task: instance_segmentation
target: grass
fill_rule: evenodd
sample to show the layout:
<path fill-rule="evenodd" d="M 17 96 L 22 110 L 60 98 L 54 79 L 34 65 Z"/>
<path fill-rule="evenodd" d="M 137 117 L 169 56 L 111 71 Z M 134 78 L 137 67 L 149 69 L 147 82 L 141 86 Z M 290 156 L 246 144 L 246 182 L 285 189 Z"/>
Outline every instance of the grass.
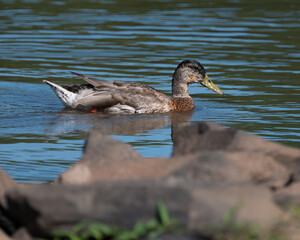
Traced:
<path fill-rule="evenodd" d="M 110 226 L 97 222 L 81 222 L 76 225 L 69 231 L 56 231 L 53 236 L 52 240 L 126 240 L 149 239 L 153 239 L 162 234 L 169 232 L 174 233 L 180 226 L 178 221 L 170 217 L 165 205 L 161 201 L 157 205 L 157 211 L 158 215 L 156 219 L 152 219 L 145 223 L 137 222 L 131 230 Z M 208 229 L 209 234 L 204 238 L 208 240 L 289 240 L 289 233 L 291 225 L 294 229 L 298 230 L 300 225 L 300 207 L 292 204 L 287 210 L 291 217 L 286 219 L 280 219 L 269 229 L 263 229 L 257 224 L 242 223 L 237 221 L 237 214 L 241 205 L 239 204 L 238 206 L 228 211 L 223 217 L 221 224 Z M 46 240 L 40 238 L 38 240 Z"/>
<path fill-rule="evenodd" d="M 165 206 L 161 201 L 157 205 L 157 211 L 158 215 L 157 219 L 153 219 L 149 220 L 146 224 L 139 222 L 136 223 L 132 230 L 123 229 L 118 227 L 113 227 L 97 222 L 91 222 L 85 221 L 81 222 L 76 225 L 69 231 L 58 231 L 54 232 L 53 240 L 133 240 L 142 238 L 146 238 L 151 239 L 171 230 L 178 226 L 178 221 L 170 218 L 167 210 Z M 39 238 L 39 240 L 43 240 L 45 239 Z"/>
<path fill-rule="evenodd" d="M 276 222 L 274 224 L 271 228 L 267 229 L 263 229 L 257 224 L 244 223 L 236 221 L 236 215 L 238 211 L 236 208 L 234 208 L 227 212 L 223 218 L 222 224 L 211 229 L 212 235 L 211 240 L 289 240 L 290 238 L 291 231 L 297 230 L 300 237 L 299 225 L 300 227 L 300 207 L 295 205 L 291 205 L 288 209 L 287 214 L 290 214 L 286 218 L 280 219 Z"/>

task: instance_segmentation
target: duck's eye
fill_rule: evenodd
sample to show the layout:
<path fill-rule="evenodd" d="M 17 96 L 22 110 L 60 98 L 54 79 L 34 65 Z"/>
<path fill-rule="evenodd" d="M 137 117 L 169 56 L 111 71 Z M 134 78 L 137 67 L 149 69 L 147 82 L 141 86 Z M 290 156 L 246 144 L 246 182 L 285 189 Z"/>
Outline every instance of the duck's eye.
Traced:
<path fill-rule="evenodd" d="M 209 83 L 211 83 L 211 80 L 208 80 Z"/>

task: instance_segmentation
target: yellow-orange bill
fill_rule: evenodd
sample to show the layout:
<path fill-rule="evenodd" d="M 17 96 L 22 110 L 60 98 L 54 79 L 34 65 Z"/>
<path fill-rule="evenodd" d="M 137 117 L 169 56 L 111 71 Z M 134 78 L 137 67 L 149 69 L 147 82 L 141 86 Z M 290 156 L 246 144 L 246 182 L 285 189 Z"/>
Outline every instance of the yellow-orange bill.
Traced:
<path fill-rule="evenodd" d="M 221 95 L 223 95 L 223 93 L 210 79 L 206 74 L 204 80 L 200 83 L 204 86 Z"/>

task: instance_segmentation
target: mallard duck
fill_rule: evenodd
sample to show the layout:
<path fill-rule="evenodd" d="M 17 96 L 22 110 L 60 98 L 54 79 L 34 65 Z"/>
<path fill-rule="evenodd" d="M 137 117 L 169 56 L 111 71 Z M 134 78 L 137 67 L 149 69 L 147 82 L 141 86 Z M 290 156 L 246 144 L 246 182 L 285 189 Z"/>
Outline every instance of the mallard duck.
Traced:
<path fill-rule="evenodd" d="M 223 92 L 209 79 L 203 66 L 198 62 L 194 60 L 184 60 L 176 67 L 172 80 L 172 98 L 149 86 L 140 83 L 115 81 L 111 82 L 103 80 L 94 79 L 75 72 L 70 72 L 82 78 L 89 84 L 73 85 L 61 85 L 45 80 L 42 81 L 49 85 L 57 96 L 66 107 L 93 112 L 116 113 L 163 113 L 171 111 L 189 111 L 194 109 L 194 103 L 188 92 L 188 85 L 194 83 L 199 83 L 223 96 Z"/>

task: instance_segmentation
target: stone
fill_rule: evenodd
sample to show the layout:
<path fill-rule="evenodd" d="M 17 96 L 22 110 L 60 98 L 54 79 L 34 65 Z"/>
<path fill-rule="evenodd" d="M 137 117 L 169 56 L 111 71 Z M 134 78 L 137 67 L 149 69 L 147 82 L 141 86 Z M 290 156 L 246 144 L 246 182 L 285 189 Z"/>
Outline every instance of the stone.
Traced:
<path fill-rule="evenodd" d="M 8 192 L 7 199 L 9 210 L 9 214 L 28 230 L 30 234 L 36 237 L 48 237 L 54 230 L 69 229 L 77 223 L 84 220 L 98 221 L 110 225 L 131 228 L 139 221 L 146 222 L 155 216 L 156 205 L 160 200 L 165 204 L 171 217 L 179 220 L 182 226 L 190 230 L 197 231 L 205 230 L 209 227 L 221 224 L 223 218 L 227 212 L 237 207 L 237 220 L 258 223 L 263 226 L 268 226 L 281 215 L 281 210 L 273 203 L 271 194 L 268 189 L 250 184 L 229 185 L 225 184 L 202 184 L 180 180 L 170 177 L 165 179 L 155 180 L 141 180 L 103 181 L 89 185 L 49 185 L 23 186 Z"/>
<path fill-rule="evenodd" d="M 250 183 L 234 184 L 211 184 L 201 185 L 191 191 L 193 202 L 191 213 L 189 221 L 189 229 L 200 229 L 201 232 L 206 230 L 212 226 L 220 226 L 225 215 L 230 211 L 234 211 L 234 217 L 237 222 L 250 223 L 254 223 L 266 228 L 270 227 L 274 223 L 274 219 L 277 219 L 281 217 L 283 213 L 281 209 L 273 202 L 272 194 L 269 190 L 262 186 L 256 186 Z"/>
<path fill-rule="evenodd" d="M 20 228 L 16 231 L 14 233 L 12 236 L 13 240 L 33 240 L 33 238 L 28 232 L 26 228 L 22 227 Z"/>
<path fill-rule="evenodd" d="M 170 185 L 152 182 L 129 181 L 113 182 L 104 182 L 89 185 L 80 186 L 70 185 L 42 185 L 22 186 L 8 193 L 7 197 L 9 208 L 9 214 L 23 225 L 34 237 L 48 237 L 52 231 L 62 229 L 69 229 L 77 223 L 83 220 L 99 221 L 111 225 L 117 225 L 132 228 L 137 221 L 147 221 L 155 216 L 156 206 L 157 202 L 162 201 L 166 204 L 171 211 L 172 215 L 183 222 L 187 221 L 189 212 L 188 207 L 190 202 L 189 195 L 184 188 L 177 186 Z"/>
<path fill-rule="evenodd" d="M 182 128 L 178 133 L 174 141 L 173 153 L 172 154 L 173 157 L 196 153 L 196 152 L 211 151 L 222 150 L 226 150 L 230 145 L 234 139 L 236 134 L 238 131 L 230 128 L 226 129 L 219 125 L 212 123 L 207 123 L 205 122 Z"/>
<path fill-rule="evenodd" d="M 219 125 L 211 123 L 200 123 L 184 128 L 180 131 L 174 143 L 174 148 L 172 158 L 187 158 L 192 154 L 199 162 L 199 170 L 203 173 L 205 165 L 210 168 L 210 175 L 213 176 L 213 170 L 218 176 L 226 175 L 227 180 L 231 179 L 235 176 L 237 181 L 243 181 L 247 178 L 254 183 L 265 183 L 273 189 L 281 188 L 290 182 L 292 178 L 297 179 L 300 162 L 300 150 L 264 140 L 254 135 L 248 134 L 242 131 L 236 130 L 229 128 L 225 128 Z M 224 172 L 217 169 L 219 164 L 229 170 Z M 184 169 L 189 169 L 188 164 Z M 195 171 L 192 166 L 190 171 Z"/>
<path fill-rule="evenodd" d="M 86 141 L 84 153 L 80 161 L 59 176 L 54 183 L 79 185 L 88 184 L 99 181 L 130 179 L 153 179 L 165 177 L 176 168 L 186 163 L 186 159 L 154 158 L 143 158 L 127 144 L 118 141 L 104 135 L 99 131 L 93 131 L 88 137 Z"/>
<path fill-rule="evenodd" d="M 3 240 L 14 240 L 10 237 L 9 237 L 0 227 L 0 239 Z"/>
<path fill-rule="evenodd" d="M 15 188 L 18 184 L 6 174 L 4 170 L 0 169 L 0 218 L 0 229 L 2 228 L 6 233 L 11 234 L 15 231 L 18 226 L 18 224 L 7 214 L 6 207 L 7 209 L 7 204 L 5 196 L 7 192 L 11 189 Z"/>
<path fill-rule="evenodd" d="M 8 190 L 16 186 L 16 182 L 8 176 L 4 170 L 0 169 L 0 201 L 0 205 L 1 205 L 5 207 L 5 200 L 4 196 L 7 191 Z"/>
<path fill-rule="evenodd" d="M 61 175 L 56 181 L 60 183 L 82 184 L 91 183 L 89 182 L 97 181 L 97 179 L 103 177 L 96 171 L 99 169 L 110 168 L 112 164 L 117 164 L 125 161 L 129 162 L 133 162 L 141 160 L 141 156 L 128 145 L 120 142 L 102 134 L 100 131 L 94 130 L 89 135 L 85 143 L 84 152 L 83 156 L 80 161 Z M 120 174 L 120 172 L 115 172 L 116 175 Z"/>
<path fill-rule="evenodd" d="M 299 208 L 295 210 L 299 212 L 298 214 L 300 214 L 300 183 L 298 182 L 294 183 L 293 183 L 287 187 L 279 190 L 274 193 L 274 201 L 280 206 L 284 209 L 289 210 L 294 207 Z M 300 215 L 298 216 L 299 218 L 300 216 Z"/>
<path fill-rule="evenodd" d="M 208 238 L 206 238 L 199 236 L 195 234 L 194 235 L 189 233 L 181 234 L 177 234 L 165 233 L 167 234 L 163 234 L 153 239 L 156 240 L 208 240 Z M 148 239 L 150 240 L 150 239 L 154 240 L 151 238 Z"/>
<path fill-rule="evenodd" d="M 181 179 L 198 181 L 204 183 L 230 183 L 234 184 L 251 182 L 255 184 L 262 184 L 272 189 L 275 189 L 283 186 L 290 180 L 291 172 L 279 163 L 275 161 L 271 158 L 260 153 L 250 152 L 239 152 L 216 151 L 212 152 L 195 153 L 195 154 L 186 156 L 174 157 L 173 160 L 183 161 L 185 158 L 185 162 L 180 165 L 178 164 L 171 173 L 171 168 L 169 176 L 173 176 Z"/>
<path fill-rule="evenodd" d="M 106 136 L 96 130 L 91 132 L 86 142 L 83 155 L 79 162 L 65 172 L 52 184 L 39 185 L 35 184 L 24 185 L 16 184 L 5 173 L 0 171 L 0 180 L 4 179 L 4 187 L 0 186 L 0 227 L 4 227 L 7 219 L 11 228 L 2 228 L 16 240 L 50 236 L 56 230 L 68 230 L 82 220 L 98 221 L 113 226 L 131 228 L 138 222 L 146 222 L 156 216 L 156 206 L 159 201 L 165 203 L 171 217 L 177 219 L 188 233 L 196 233 L 196 235 L 175 235 L 169 232 L 156 239 L 205 239 L 205 236 L 212 236 L 209 232 L 212 226 L 220 226 L 225 215 L 232 211 L 237 222 L 258 224 L 264 228 L 272 226 L 275 220 L 281 218 L 291 206 L 300 206 L 300 170 L 299 150 L 264 140 L 256 136 L 240 131 L 210 123 L 201 123 L 176 130 L 177 136 L 172 136 L 174 140 L 174 150 L 171 158 L 143 158 L 128 145 Z"/>
<path fill-rule="evenodd" d="M 221 150 L 230 152 L 239 151 L 261 152 L 272 157 L 277 161 L 290 168 L 296 167 L 300 161 L 300 150 L 295 148 L 285 146 L 281 144 L 268 141 L 242 131 L 229 128 L 225 128 L 217 124 L 206 122 L 202 122 L 182 129 L 178 134 L 174 143 L 174 148 L 172 156 L 184 155 L 197 152 Z"/>

